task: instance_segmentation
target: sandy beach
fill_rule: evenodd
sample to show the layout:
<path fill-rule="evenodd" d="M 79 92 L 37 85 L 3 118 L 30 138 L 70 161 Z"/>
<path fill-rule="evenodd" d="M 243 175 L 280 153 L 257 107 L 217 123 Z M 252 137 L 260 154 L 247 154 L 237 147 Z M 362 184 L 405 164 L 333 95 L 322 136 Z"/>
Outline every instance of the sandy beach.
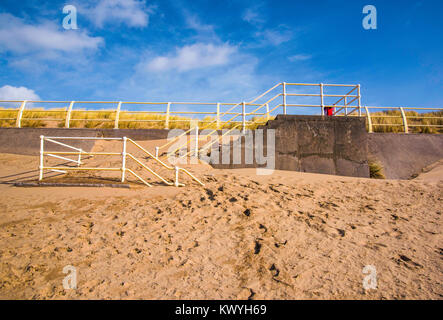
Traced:
<path fill-rule="evenodd" d="M 443 244 L 441 215 L 443 211 L 443 167 L 440 162 L 414 180 L 404 181 L 363 179 L 284 171 L 276 171 L 270 176 L 256 176 L 256 169 L 216 170 L 206 165 L 193 166 L 193 172 L 206 183 L 204 187 L 191 183 L 181 188 L 156 185 L 150 188 L 134 184 L 129 189 L 115 188 L 55 187 L 26 188 L 13 186 L 10 182 L 36 178 L 39 157 L 7 154 L 0 154 L 0 299 L 443 299 Z M 67 264 L 77 268 L 77 289 L 63 290 L 63 269 Z M 374 265 L 377 271 L 377 289 L 365 290 L 362 283 L 365 276 L 362 271 L 366 265 Z"/>

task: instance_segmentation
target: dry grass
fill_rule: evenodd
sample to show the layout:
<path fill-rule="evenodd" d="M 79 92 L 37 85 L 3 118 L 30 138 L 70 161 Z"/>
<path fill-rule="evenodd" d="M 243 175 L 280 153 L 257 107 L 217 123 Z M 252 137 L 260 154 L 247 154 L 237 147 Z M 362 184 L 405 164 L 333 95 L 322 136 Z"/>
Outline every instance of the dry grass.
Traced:
<path fill-rule="evenodd" d="M 107 110 L 99 111 L 76 110 L 71 113 L 70 128 L 114 128 L 116 112 Z M 33 109 L 31 110 L 24 110 L 22 118 L 22 127 L 64 127 L 67 109 L 53 109 L 49 110 L 39 109 Z M 119 121 L 119 128 L 137 129 L 138 128 L 164 128 L 167 116 L 153 113 L 134 113 L 121 111 Z M 0 108 L 0 127 L 14 127 L 16 124 L 17 110 Z M 187 117 L 175 116 L 169 116 L 169 126 L 171 129 L 178 128 L 184 129 L 189 128 L 189 124 L 192 119 Z M 204 125 L 200 120 L 199 125 Z M 209 121 L 205 117 L 204 121 Z"/>
<path fill-rule="evenodd" d="M 386 179 L 382 165 L 377 161 L 373 159 L 368 159 L 368 163 L 370 172 L 370 178 L 377 179 Z"/>
<path fill-rule="evenodd" d="M 114 128 L 116 112 L 106 110 L 100 111 L 76 110 L 71 112 L 70 128 Z M 22 127 L 64 127 L 67 110 L 65 109 L 52 109 L 50 110 L 40 109 L 24 110 L 22 117 Z M 124 129 L 164 129 L 166 121 L 166 115 L 144 112 L 129 112 L 121 111 L 119 118 L 119 128 Z M 208 116 L 201 119 L 193 119 L 189 117 L 175 116 L 169 116 L 169 129 L 189 129 L 191 121 L 197 120 L 199 128 L 216 129 L 216 118 Z M 18 110 L 5 109 L 0 107 L 0 127 L 15 127 Z M 248 124 L 248 129 L 254 129 L 261 124 L 266 123 L 266 118 L 257 118 L 255 117 L 252 124 Z M 230 129 L 239 124 L 238 116 L 234 121 L 227 124 L 222 121 L 220 124 L 222 129 Z M 254 123 L 259 120 L 261 123 Z"/>
<path fill-rule="evenodd" d="M 71 113 L 70 128 L 114 128 L 116 112 L 107 110 L 100 111 L 76 110 Z M 25 110 L 23 114 L 22 127 L 65 127 L 66 108 L 46 110 L 40 109 Z M 119 128 L 126 129 L 161 129 L 165 127 L 166 115 L 143 112 L 136 113 L 123 111 L 120 113 Z M 409 132 L 416 133 L 443 133 L 443 111 L 426 113 L 419 113 L 409 110 L 406 114 L 408 120 Z M 404 132 L 403 122 L 400 111 L 394 110 L 386 111 L 371 113 L 374 132 Z M 0 108 L 0 127 L 14 127 L 16 124 L 17 110 L 11 109 Z M 169 128 L 174 129 L 188 129 L 193 118 L 180 116 L 169 116 Z M 216 129 L 215 117 L 208 116 L 202 119 L 198 119 L 198 126 L 201 128 Z M 254 117 L 248 120 L 247 129 L 256 129 L 257 127 L 266 123 L 266 117 Z M 239 124 L 242 119 L 239 115 L 233 122 L 226 124 L 221 122 L 222 129 L 230 129 Z M 432 127 L 432 125 L 438 125 L 442 127 Z M 414 125 L 420 125 L 418 128 Z"/>
<path fill-rule="evenodd" d="M 443 111 L 424 113 L 418 113 L 414 111 L 405 112 L 408 124 L 409 132 L 414 133 L 443 133 Z M 390 110 L 381 112 L 371 113 L 371 116 L 374 132 L 404 132 L 403 120 L 402 119 L 401 112 L 397 110 Z M 439 125 L 441 127 L 432 127 L 435 125 Z"/>

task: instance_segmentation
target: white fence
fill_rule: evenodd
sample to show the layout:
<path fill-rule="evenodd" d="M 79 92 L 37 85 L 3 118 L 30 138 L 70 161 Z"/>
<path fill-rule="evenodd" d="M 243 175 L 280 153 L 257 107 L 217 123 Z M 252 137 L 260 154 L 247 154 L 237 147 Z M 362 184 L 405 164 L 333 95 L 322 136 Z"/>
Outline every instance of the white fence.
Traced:
<path fill-rule="evenodd" d="M 402 132 L 409 132 L 409 128 L 432 127 L 440 131 L 443 126 L 443 117 L 437 114 L 428 119 L 420 114 L 426 112 L 442 112 L 443 108 L 409 107 L 391 107 L 369 106 L 362 105 L 361 88 L 359 84 L 288 83 L 284 82 L 277 84 L 251 101 L 234 103 L 200 102 L 135 102 L 113 101 L 46 101 L 4 100 L 0 101 L 0 123 L 12 123 L 17 127 L 22 127 L 26 121 L 56 122 L 58 127 L 70 128 L 74 122 L 86 125 L 92 122 L 99 122 L 115 129 L 121 128 L 131 124 L 143 124 L 168 129 L 179 126 L 187 126 L 191 119 L 198 120 L 200 128 L 210 127 L 215 129 L 240 127 L 244 130 L 249 127 L 264 123 L 277 114 L 310 114 L 325 115 L 325 110 L 333 111 L 333 116 L 363 116 L 367 118 L 369 132 L 384 126 L 402 126 Z M 389 110 L 398 110 L 398 115 L 381 114 Z M 18 105 L 18 108 L 5 108 L 4 105 Z M 112 108 L 97 110 L 97 106 L 108 107 Z M 50 104 L 60 108 L 47 108 Z M 144 110 L 128 110 L 131 108 L 138 108 Z M 418 122 L 419 118 L 427 121 Z M 387 119 L 393 119 L 390 123 Z"/>
<path fill-rule="evenodd" d="M 167 165 L 161 160 L 155 156 L 131 139 L 126 137 L 118 138 L 90 137 L 54 137 L 40 136 L 40 150 L 39 173 L 39 182 L 43 179 L 45 170 L 65 173 L 68 171 L 115 171 L 121 173 L 121 181 L 125 182 L 126 173 L 131 174 L 147 186 L 153 186 L 133 171 L 133 170 L 127 167 L 127 160 L 131 160 L 142 167 L 157 178 L 166 185 L 179 187 L 185 185 L 179 182 L 179 175 L 182 173 L 188 176 L 194 181 L 203 186 L 204 184 L 187 170 L 178 166 L 172 167 Z M 112 152 L 87 152 L 79 148 L 71 146 L 57 140 L 107 140 L 122 141 L 122 153 Z M 131 144 L 143 152 L 147 156 L 163 167 L 174 172 L 174 181 L 169 181 L 164 178 L 137 158 L 132 154 L 127 152 L 127 144 Z M 82 167 L 82 156 L 121 156 L 121 166 L 117 167 Z M 45 156 L 51 157 L 74 163 L 77 166 L 45 166 Z M 53 143 L 73 151 L 45 151 L 46 142 Z M 67 158 L 69 156 L 75 156 L 75 159 Z"/>

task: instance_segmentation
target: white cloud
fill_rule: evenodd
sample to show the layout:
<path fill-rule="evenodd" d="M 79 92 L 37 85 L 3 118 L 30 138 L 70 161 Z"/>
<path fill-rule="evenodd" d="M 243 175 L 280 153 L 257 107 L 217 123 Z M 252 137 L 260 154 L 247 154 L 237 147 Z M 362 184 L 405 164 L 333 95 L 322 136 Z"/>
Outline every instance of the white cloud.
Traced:
<path fill-rule="evenodd" d="M 243 14 L 242 17 L 243 20 L 251 24 L 256 26 L 264 24 L 266 21 L 262 16 L 259 11 L 263 4 L 258 4 L 258 5 L 246 9 Z"/>
<path fill-rule="evenodd" d="M 185 21 L 185 28 L 192 30 L 196 33 L 189 38 L 194 42 L 212 43 L 221 42 L 215 31 L 215 26 L 210 24 L 206 24 L 202 22 L 196 14 L 191 13 L 186 9 L 182 9 Z"/>
<path fill-rule="evenodd" d="M 135 73 L 129 78 L 122 81 L 115 94 L 120 97 L 130 97 L 146 101 L 184 101 L 231 102 L 248 101 L 259 94 L 261 90 L 271 85 L 277 80 L 268 78 L 275 76 L 257 73 L 258 58 L 250 54 L 240 51 L 235 47 L 226 44 L 198 42 L 194 45 L 177 48 L 170 55 L 154 56 L 148 51 L 135 68 Z M 194 110 L 204 110 L 214 108 L 205 106 L 194 106 Z M 182 106 L 174 105 L 173 110 L 182 110 Z"/>
<path fill-rule="evenodd" d="M 39 96 L 34 92 L 34 90 L 26 88 L 27 87 L 15 87 L 8 85 L 6 85 L 0 88 L 0 100 L 32 100 L 36 101 L 41 100 Z"/>
<path fill-rule="evenodd" d="M 305 54 L 299 54 L 292 56 L 288 57 L 288 61 L 289 59 L 291 62 L 300 61 L 304 61 L 309 60 L 313 57 L 311 55 Z"/>
<path fill-rule="evenodd" d="M 287 28 L 283 26 L 279 26 L 279 28 L 275 29 L 268 29 L 256 33 L 256 37 L 262 38 L 264 44 L 270 44 L 276 46 L 277 46 L 292 39 L 293 35 L 292 31 Z"/>
<path fill-rule="evenodd" d="M 185 13 L 185 19 L 187 27 L 201 33 L 206 33 L 204 32 L 213 33 L 215 28 L 211 25 L 209 25 L 201 23 L 197 16 L 188 14 L 189 13 Z"/>
<path fill-rule="evenodd" d="M 23 20 L 6 13 L 0 13 L 0 51 L 10 51 L 20 53 L 24 53 L 40 51 L 45 51 L 48 55 L 51 51 L 68 52 L 85 50 L 95 50 L 104 40 L 99 37 L 91 37 L 83 31 L 73 30 L 65 30 L 61 31 L 55 23 L 47 21 L 37 25 L 26 24 Z"/>
<path fill-rule="evenodd" d="M 156 6 L 146 6 L 145 1 L 133 0 L 100 0 L 96 7 L 90 8 L 86 8 L 83 10 L 89 18 L 97 27 L 101 28 L 108 24 L 114 24 L 116 23 L 125 24 L 130 27 L 146 27 L 149 23 L 149 16 L 154 13 Z"/>
<path fill-rule="evenodd" d="M 238 46 L 222 41 L 217 35 L 215 31 L 217 27 L 200 20 L 198 16 L 183 9 L 185 28 L 195 31 L 195 34 L 186 39 L 188 44 L 174 48 L 170 51 L 161 54 L 154 52 L 146 52 L 139 63 L 135 68 L 135 73 L 129 79 L 122 81 L 120 86 L 116 91 L 119 96 L 123 97 L 128 96 L 132 97 L 136 96 L 139 100 L 152 101 L 217 101 L 236 102 L 249 99 L 259 94 L 261 90 L 259 88 L 267 88 L 269 79 L 267 75 L 257 74 L 256 69 L 259 61 L 255 56 L 239 50 Z M 213 108 L 206 106 L 194 106 L 194 110 L 205 110 Z M 183 110 L 184 106 L 172 105 L 173 110 Z"/>
<path fill-rule="evenodd" d="M 267 11 L 261 8 L 265 5 L 262 3 L 258 3 L 258 4 L 245 10 L 242 16 L 242 19 L 250 24 L 255 27 L 257 31 L 255 32 L 254 36 L 259 42 L 258 44 L 252 46 L 277 46 L 283 43 L 287 42 L 293 38 L 293 32 L 287 25 L 281 24 L 273 28 L 267 28 L 265 24 L 267 23 L 267 19 L 260 13 L 263 11 Z"/>
<path fill-rule="evenodd" d="M 120 86 L 117 91 L 119 96 L 137 97 L 137 99 L 147 101 L 170 101 L 233 102 L 247 101 L 261 93 L 261 88 L 267 88 L 269 83 L 263 85 L 264 78 L 256 73 L 257 60 L 248 56 L 240 57 L 235 63 L 212 69 L 201 69 L 190 72 L 173 72 L 151 73 L 140 70 L 128 80 L 122 81 Z M 194 110 L 202 110 L 206 108 L 213 110 L 215 107 L 199 106 L 194 106 Z M 183 106 L 174 105 L 173 110 L 182 110 Z"/>
<path fill-rule="evenodd" d="M 236 47 L 227 44 L 219 45 L 199 43 L 178 48 L 173 54 L 166 56 L 159 56 L 145 63 L 145 68 L 149 71 L 157 72 L 161 71 L 174 70 L 180 71 L 180 72 L 208 67 L 220 66 L 229 63 L 230 56 L 237 51 Z"/>

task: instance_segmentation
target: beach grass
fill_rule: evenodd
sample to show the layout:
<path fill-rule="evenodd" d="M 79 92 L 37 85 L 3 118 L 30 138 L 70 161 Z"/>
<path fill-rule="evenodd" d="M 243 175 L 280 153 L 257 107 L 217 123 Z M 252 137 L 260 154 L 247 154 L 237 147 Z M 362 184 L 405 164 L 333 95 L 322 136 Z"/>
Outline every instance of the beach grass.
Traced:
<path fill-rule="evenodd" d="M 372 159 L 368 159 L 368 163 L 370 174 L 370 178 L 377 179 L 386 179 L 384 172 L 383 166 L 377 161 Z"/>
<path fill-rule="evenodd" d="M 115 122 L 116 112 L 109 110 L 101 110 L 97 111 L 87 110 L 76 110 L 71 112 L 71 119 L 69 124 L 71 128 L 114 128 Z M 30 109 L 23 112 L 21 124 L 22 127 L 65 127 L 65 121 L 67 112 L 66 108 L 54 109 L 46 110 L 42 108 L 40 109 Z M 165 128 L 166 120 L 166 115 L 147 112 L 139 112 L 121 111 L 119 118 L 119 128 L 124 129 L 160 129 Z M 406 114 L 410 133 L 443 133 L 443 111 L 423 113 L 418 113 L 414 111 L 408 111 Z M 404 132 L 403 122 L 401 112 L 397 110 L 390 110 L 371 113 L 371 118 L 374 132 Z M 194 119 L 190 117 L 169 115 L 169 129 L 189 129 L 192 121 L 197 122 L 199 128 L 216 129 L 216 118 L 209 116 L 199 119 Z M 0 127 L 16 127 L 17 109 L 8 109 L 0 107 Z M 261 125 L 264 125 L 267 121 L 267 117 L 253 117 L 248 119 L 247 125 L 247 129 L 255 129 Z M 225 123 L 222 118 L 220 124 L 220 129 L 231 129 L 241 123 L 241 116 L 237 116 L 235 122 Z M 276 117 L 270 117 L 271 120 Z"/>
<path fill-rule="evenodd" d="M 408 131 L 411 133 L 443 133 L 443 111 L 423 113 L 418 113 L 414 111 L 407 111 L 405 113 L 408 125 Z M 371 113 L 371 118 L 374 132 L 390 132 L 399 133 L 404 132 L 404 128 L 402 116 L 400 110 L 391 110 L 379 112 Z M 437 125 L 440 127 L 435 127 Z"/>

